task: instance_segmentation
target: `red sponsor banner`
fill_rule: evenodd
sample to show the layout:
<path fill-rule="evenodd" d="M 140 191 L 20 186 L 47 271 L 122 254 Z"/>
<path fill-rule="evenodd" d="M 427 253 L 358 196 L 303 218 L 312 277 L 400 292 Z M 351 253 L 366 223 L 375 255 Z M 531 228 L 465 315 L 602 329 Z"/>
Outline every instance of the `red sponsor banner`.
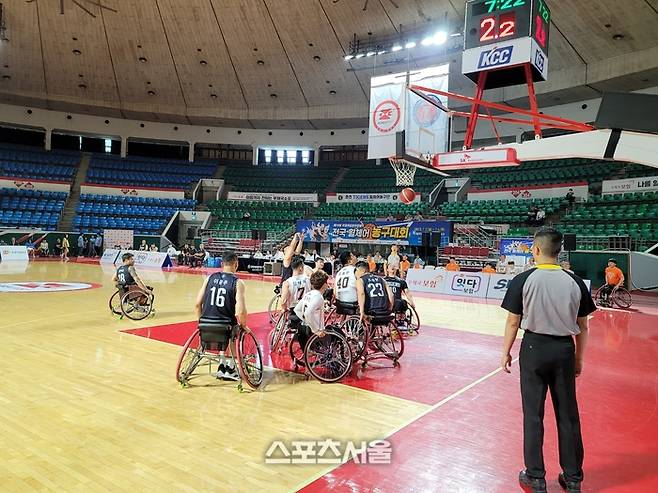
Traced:
<path fill-rule="evenodd" d="M 0 177 L 0 188 L 7 188 L 21 190 L 29 190 L 50 191 L 71 193 L 70 192 L 71 183 L 65 182 L 20 178 L 4 177 Z"/>
<path fill-rule="evenodd" d="M 185 198 L 184 190 L 180 189 L 161 188 L 153 187 L 141 187 L 105 185 L 98 184 L 84 183 L 81 187 L 81 194 L 113 195 L 137 197 L 172 198 L 179 199 Z"/>

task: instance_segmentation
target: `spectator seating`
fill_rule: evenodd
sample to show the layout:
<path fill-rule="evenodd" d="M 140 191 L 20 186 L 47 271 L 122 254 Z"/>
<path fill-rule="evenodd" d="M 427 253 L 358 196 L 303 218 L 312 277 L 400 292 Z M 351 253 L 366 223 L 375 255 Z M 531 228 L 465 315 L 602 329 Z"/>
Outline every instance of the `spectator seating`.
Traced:
<path fill-rule="evenodd" d="M 225 233 L 227 237 L 242 237 L 245 231 L 258 230 L 264 230 L 275 235 L 292 227 L 296 220 L 306 216 L 310 203 L 297 202 L 265 202 L 222 200 L 211 202 L 208 206 L 214 218 L 212 229 L 219 230 Z M 251 215 L 249 219 L 243 219 L 245 211 Z"/>
<path fill-rule="evenodd" d="M 481 257 L 487 258 L 490 252 L 489 248 L 485 247 L 480 247 L 462 246 L 456 247 L 449 246 L 444 248 L 443 252 L 445 256 L 464 257 L 470 258 Z"/>
<path fill-rule="evenodd" d="M 0 192 L 0 225 L 15 227 L 33 227 L 55 231 L 68 194 L 64 192 L 55 192 L 31 190 L 21 190 L 2 188 Z"/>
<path fill-rule="evenodd" d="M 98 232 L 106 228 L 127 229 L 133 229 L 136 234 L 158 234 L 177 210 L 193 210 L 196 204 L 195 200 L 179 199 L 168 199 L 103 195 L 86 195 L 82 194 L 77 207 L 73 225 L 75 231 L 88 232 Z"/>
<path fill-rule="evenodd" d="M 79 153 L 73 153 L 62 151 L 48 151 L 19 147 L 4 147 L 0 147 L 0 176 L 29 179 L 38 179 L 71 182 L 80 159 Z"/>
<path fill-rule="evenodd" d="M 474 186 L 481 189 L 490 189 L 521 186 L 526 185 L 536 185 L 585 181 L 589 183 L 608 179 L 616 172 L 621 172 L 627 164 L 578 158 L 571 159 L 561 159 L 546 161 L 527 161 L 516 167 L 504 167 L 498 168 L 494 171 L 488 170 L 471 170 L 461 174 L 470 176 Z M 644 166 L 634 165 L 639 167 L 636 171 L 648 173 L 650 168 Z"/>
<path fill-rule="evenodd" d="M 528 217 L 527 213 L 534 206 L 544 210 L 547 216 L 553 214 L 566 207 L 566 201 L 561 198 L 549 198 L 545 199 L 529 199 L 485 201 L 481 200 L 462 202 L 444 203 L 441 208 L 442 214 L 457 222 L 466 223 L 500 223 L 509 224 L 526 222 Z"/>
<path fill-rule="evenodd" d="M 415 203 L 408 205 L 397 203 L 366 203 L 335 202 L 320 204 L 315 213 L 315 217 L 321 219 L 353 218 L 368 219 L 385 218 L 389 216 L 397 217 L 410 215 L 414 216 L 419 212 L 425 215 L 427 212 L 427 204 L 421 203 Z"/>
<path fill-rule="evenodd" d="M 86 179 L 88 183 L 116 185 L 148 186 L 166 188 L 187 189 L 192 183 L 204 178 L 212 177 L 218 165 L 213 161 L 204 160 L 193 163 L 183 160 L 173 160 L 135 157 L 123 158 L 112 155 L 94 155 L 91 161 Z"/>
<path fill-rule="evenodd" d="M 336 174 L 336 169 L 325 169 L 308 166 L 304 167 L 300 166 L 270 165 L 266 166 L 237 167 L 228 167 L 224 172 L 223 177 L 227 185 L 232 185 L 234 190 L 256 192 L 301 193 L 317 193 L 325 191 Z"/>
<path fill-rule="evenodd" d="M 589 201 L 574 210 L 563 218 L 563 224 L 559 228 L 564 232 L 572 232 L 584 236 L 603 236 L 628 235 L 635 239 L 650 241 L 654 240 L 658 241 L 658 192 L 636 192 L 629 193 L 591 197 Z"/>

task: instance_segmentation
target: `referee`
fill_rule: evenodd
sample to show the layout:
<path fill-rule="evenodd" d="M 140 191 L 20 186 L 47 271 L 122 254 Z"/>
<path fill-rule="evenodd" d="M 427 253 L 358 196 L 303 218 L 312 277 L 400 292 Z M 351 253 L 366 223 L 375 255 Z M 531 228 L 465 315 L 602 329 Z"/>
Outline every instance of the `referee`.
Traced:
<path fill-rule="evenodd" d="M 576 394 L 575 378 L 581 374 L 588 333 L 587 316 L 595 310 L 589 290 L 579 277 L 561 268 L 557 261 L 562 245 L 562 234 L 553 228 L 542 228 L 535 234 L 532 253 L 536 261 L 536 267 L 516 276 L 510 281 L 502 307 L 508 311 L 501 367 L 509 374 L 512 360 L 510 352 L 520 327 L 525 331 L 521 346 L 519 359 L 524 433 L 524 459 L 526 469 L 519 474 L 519 481 L 525 492 L 546 493 L 545 469 L 542 450 L 544 430 L 543 422 L 546 393 L 550 390 L 558 428 L 560 465 L 563 471 L 558 478 L 560 484 L 568 493 L 581 493 L 583 448 Z"/>

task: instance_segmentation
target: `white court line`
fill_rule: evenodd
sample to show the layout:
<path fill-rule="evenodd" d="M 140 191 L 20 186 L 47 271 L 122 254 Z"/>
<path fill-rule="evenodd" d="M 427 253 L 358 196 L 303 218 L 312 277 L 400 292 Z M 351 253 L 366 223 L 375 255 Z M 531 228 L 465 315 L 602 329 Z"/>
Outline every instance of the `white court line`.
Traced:
<path fill-rule="evenodd" d="M 446 397 L 419 414 L 396 427 L 383 437 L 384 440 L 389 437 L 447 403 L 479 384 L 492 377 L 502 371 L 501 367 L 498 368 L 476 380 Z M 344 464 L 339 464 L 330 466 L 315 474 L 309 479 L 297 484 L 290 492 L 296 492 L 307 486 L 328 473 Z M 512 359 L 512 363 L 518 362 L 519 357 Z"/>

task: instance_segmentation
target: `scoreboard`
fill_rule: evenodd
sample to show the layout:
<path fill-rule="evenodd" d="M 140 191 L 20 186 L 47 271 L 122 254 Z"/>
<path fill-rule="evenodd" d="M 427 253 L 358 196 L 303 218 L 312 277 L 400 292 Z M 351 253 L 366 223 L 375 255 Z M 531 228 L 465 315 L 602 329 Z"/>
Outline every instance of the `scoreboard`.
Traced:
<path fill-rule="evenodd" d="M 531 63 L 534 82 L 547 80 L 550 19 L 551 15 L 546 0 L 469 0 L 466 5 L 466 12 L 462 72 L 474 81 L 478 80 L 480 72 L 488 71 L 486 89 L 509 86 L 526 82 L 524 64 Z"/>

